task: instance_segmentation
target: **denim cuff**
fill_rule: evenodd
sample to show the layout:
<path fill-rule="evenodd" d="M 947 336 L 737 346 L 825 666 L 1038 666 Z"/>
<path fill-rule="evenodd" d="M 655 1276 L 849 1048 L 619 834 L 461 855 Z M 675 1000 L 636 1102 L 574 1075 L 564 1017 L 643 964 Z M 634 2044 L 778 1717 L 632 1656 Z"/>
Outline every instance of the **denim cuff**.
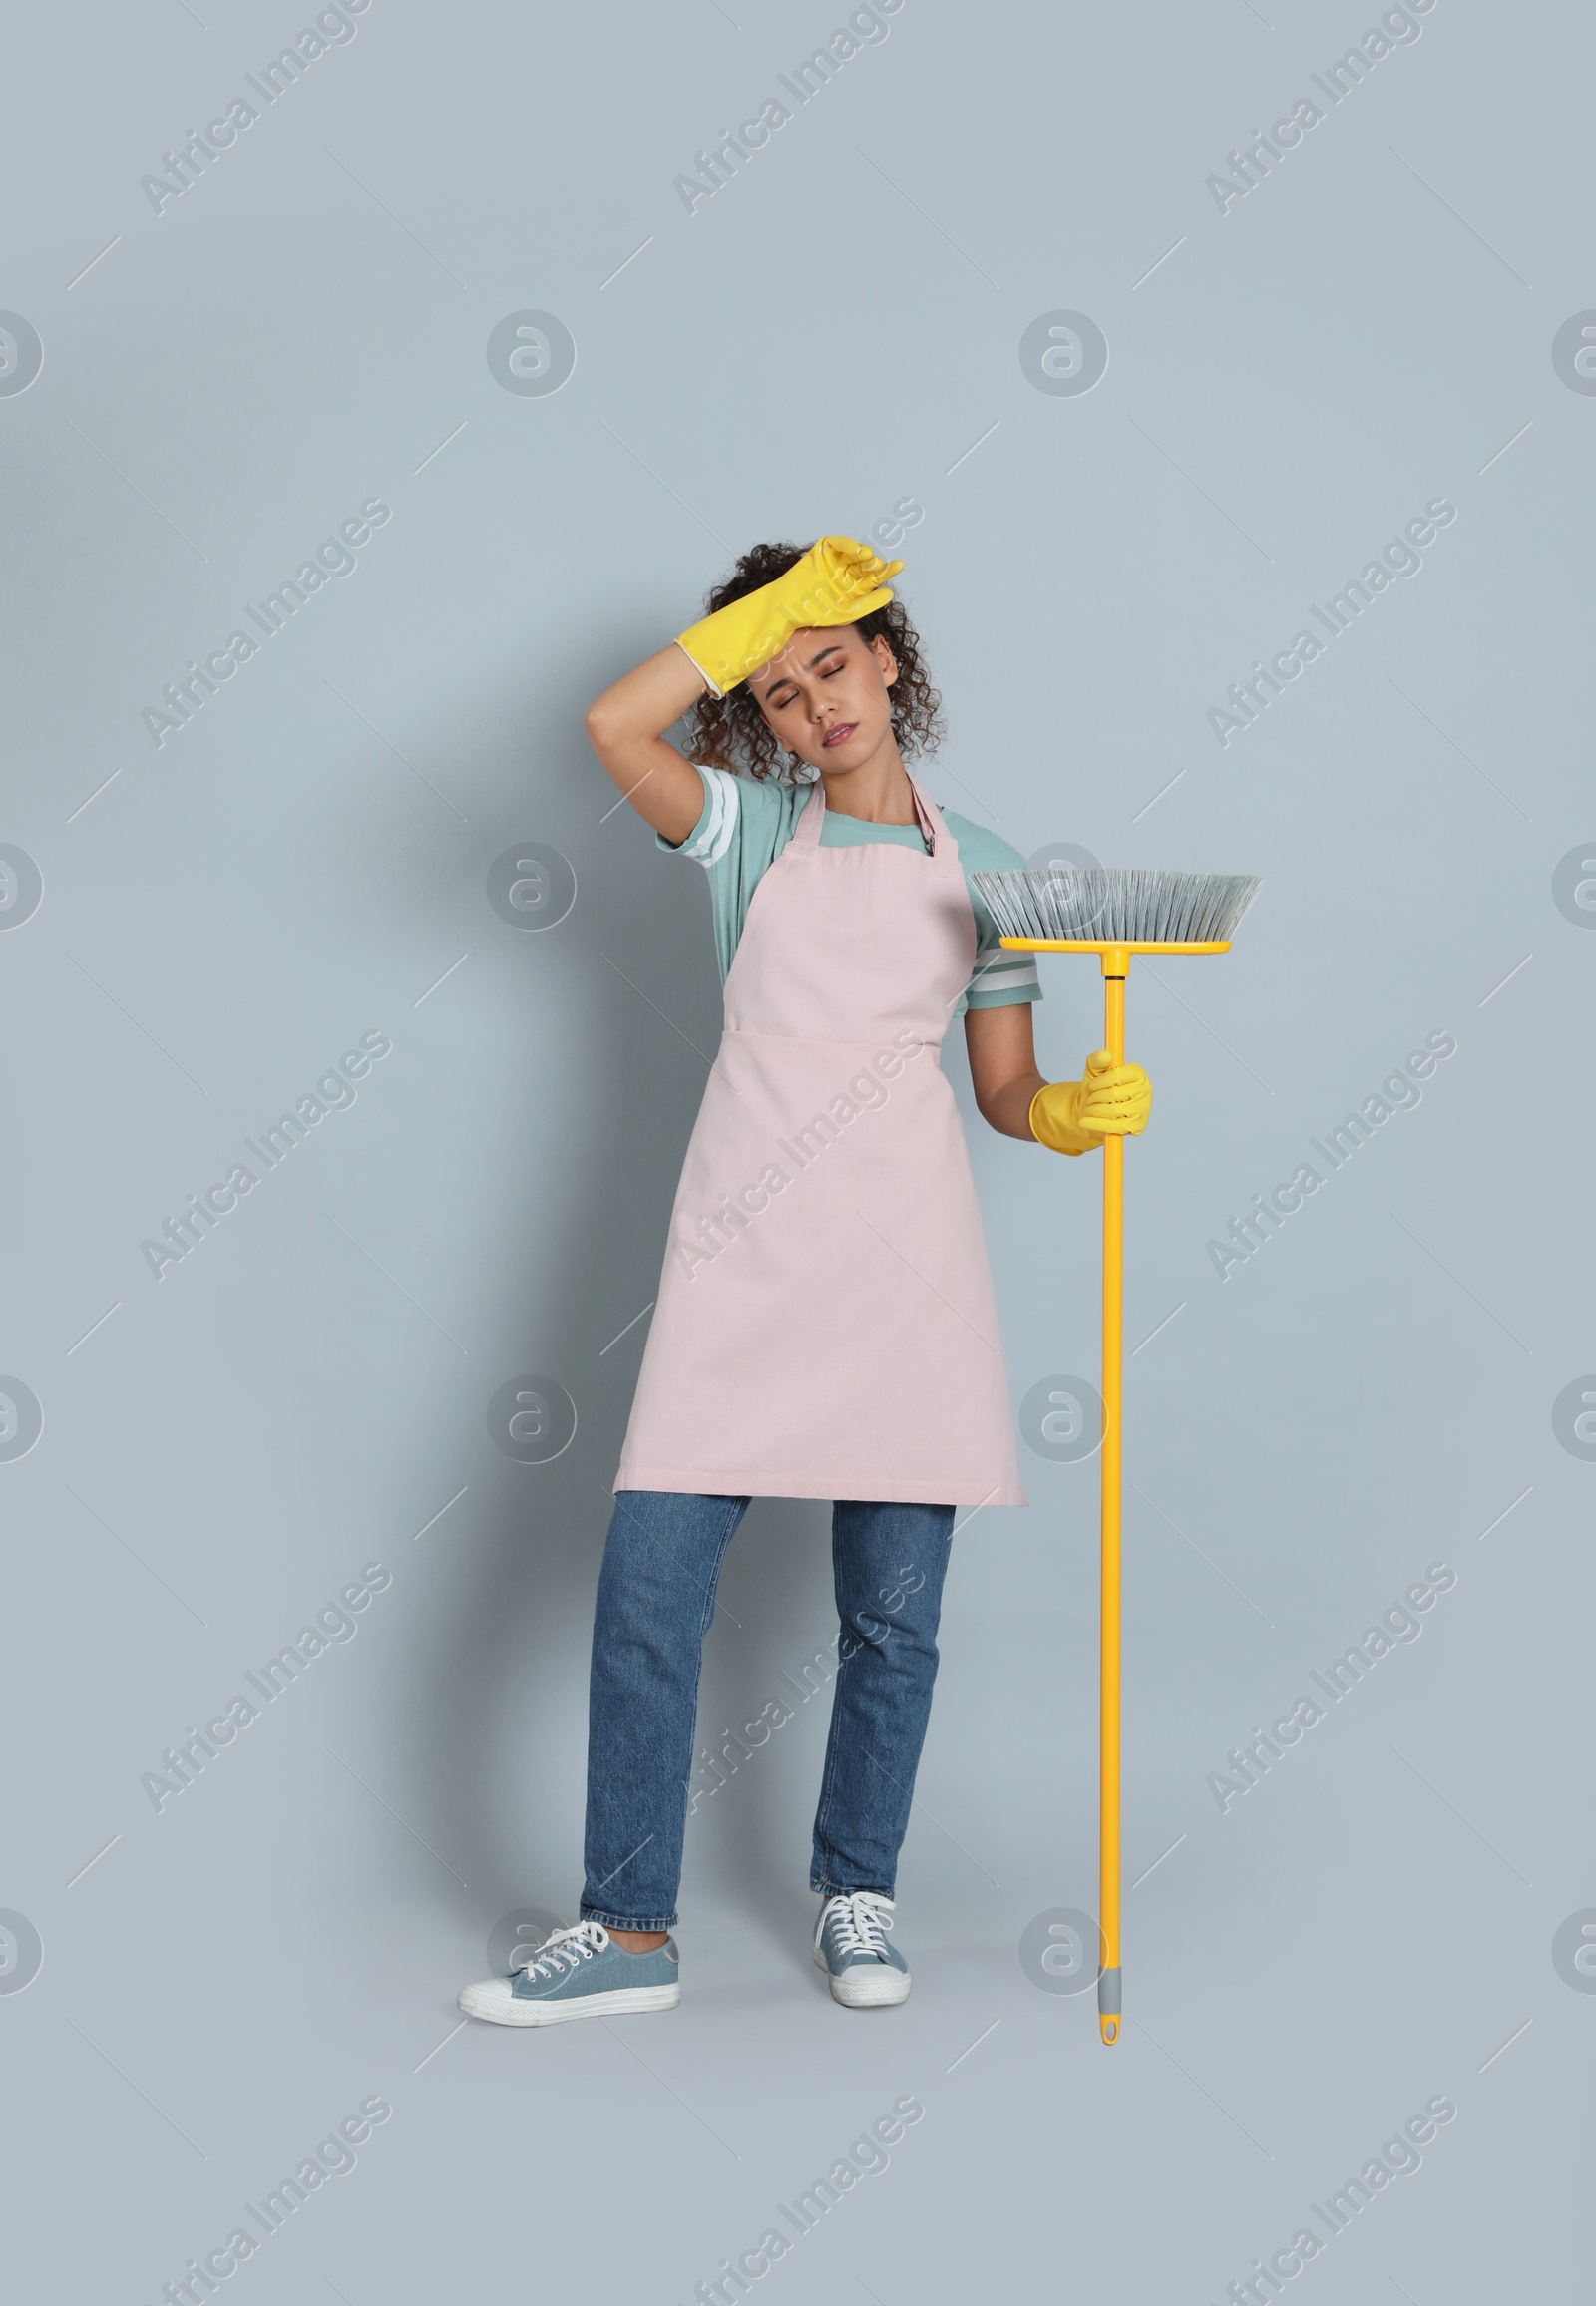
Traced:
<path fill-rule="evenodd" d="M 634 1932 L 668 1931 L 676 1926 L 677 1916 L 674 1911 L 667 1916 L 636 1918 L 604 1910 L 584 1898 L 580 1907 L 580 1918 L 595 1920 L 607 1929 Z"/>
<path fill-rule="evenodd" d="M 867 1883 L 837 1884 L 811 1880 L 810 1889 L 825 1898 L 842 1895 L 852 1895 L 862 1890 L 885 1898 L 890 1902 L 895 1902 L 895 1889 Z"/>

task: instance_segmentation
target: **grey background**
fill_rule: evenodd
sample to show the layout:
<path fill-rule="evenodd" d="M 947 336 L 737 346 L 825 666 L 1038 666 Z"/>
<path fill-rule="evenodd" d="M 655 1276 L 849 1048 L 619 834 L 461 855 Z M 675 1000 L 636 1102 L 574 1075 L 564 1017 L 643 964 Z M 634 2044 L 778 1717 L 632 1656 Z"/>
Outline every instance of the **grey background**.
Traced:
<path fill-rule="evenodd" d="M 1594 406 L 1553 371 L 1553 336 L 1595 300 L 1588 191 L 1591 25 L 1575 9 L 1446 1 L 1226 214 L 1204 183 L 1379 17 L 1322 0 L 1068 13 L 915 0 L 690 217 L 671 182 L 845 17 L 771 0 L 559 13 L 383 1 L 159 215 L 139 182 L 310 19 L 233 0 L 36 13 L 14 29 L 3 303 L 39 331 L 43 372 L 0 406 L 7 497 L 4 838 L 43 875 L 39 909 L 0 940 L 7 1078 L 2 1364 L 43 1406 L 36 1445 L 3 1465 L 8 1818 L 0 1903 L 38 1931 L 44 1966 L 0 2004 L 13 2284 L 19 2295 L 152 2302 L 370 2093 L 394 2115 L 218 2295 L 367 2306 L 480 2288 L 684 2302 L 905 2092 L 927 2114 L 753 2292 L 907 2305 L 997 2290 L 1216 2302 L 1439 2092 L 1458 2115 L 1303 2277 L 1320 2300 L 1573 2298 L 1594 2009 L 1553 1968 L 1553 1933 L 1593 1900 L 1583 1705 L 1593 1468 L 1553 1436 L 1552 1402 L 1591 1368 L 1589 923 L 1553 902 L 1557 864 L 1593 836 L 1587 692 Z M 954 1547 L 940 1687 L 898 1900 L 915 1998 L 891 2019 L 843 2014 L 808 1962 L 807 1837 L 825 1722 L 816 1699 L 692 1818 L 683 1901 L 684 2003 L 674 2019 L 523 2036 L 457 2025 L 452 1999 L 517 1903 L 575 1911 L 592 1590 L 672 1190 L 720 1016 L 704 890 L 612 797 L 580 726 L 590 697 L 692 618 L 704 589 L 754 538 L 866 532 L 906 495 L 924 506 L 901 582 L 950 712 L 932 793 L 1029 851 L 1068 839 L 1109 861 L 1261 872 L 1267 888 L 1226 960 L 1137 965 L 1129 1042 L 1158 1085 L 1153 1124 L 1128 1161 L 1124 2044 L 1100 2049 L 1091 1998 L 1037 1991 L 1017 1954 L 1033 1916 L 1096 1906 L 1096 1464 L 1023 1457 L 1031 1507 L 978 1515 Z M 1016 1401 L 1052 1373 L 1096 1373 L 1096 1177 L 985 1131 L 955 1045 Z M 699 1727 L 746 1721 L 833 1629 L 823 1506 L 756 1504 L 729 1561 Z M 1204 1246 L 1433 1030 L 1457 1052 L 1275 1239 L 1222 1282 Z M 358 1093 L 159 1282 L 139 1247 L 369 1029 L 393 1041 Z M 1437 1561 L 1457 1582 L 1403 1646 L 1224 1814 L 1206 1778 Z M 393 517 L 254 661 L 158 748 L 140 713 L 372 495 Z M 1204 715 L 1438 495 L 1459 517 L 1327 654 L 1223 748 Z M 140 1778 L 372 1562 L 392 1574 L 358 1625 L 157 1815 Z M 516 1463 L 488 1435 L 489 1399 L 529 1371 L 570 1392 L 578 1431 L 554 1463 Z M 1034 390 L 1017 359 L 1026 327 L 1057 308 L 1091 316 L 1111 357 L 1084 397 Z M 536 842 L 570 861 L 577 902 L 545 933 L 512 928 L 488 901 L 494 860 Z M 570 329 L 576 371 L 549 397 L 500 389 L 487 339 L 528 308 Z M 1090 964 L 1051 963 L 1037 1025 L 1044 1070 L 1075 1073 L 1101 1014 Z"/>

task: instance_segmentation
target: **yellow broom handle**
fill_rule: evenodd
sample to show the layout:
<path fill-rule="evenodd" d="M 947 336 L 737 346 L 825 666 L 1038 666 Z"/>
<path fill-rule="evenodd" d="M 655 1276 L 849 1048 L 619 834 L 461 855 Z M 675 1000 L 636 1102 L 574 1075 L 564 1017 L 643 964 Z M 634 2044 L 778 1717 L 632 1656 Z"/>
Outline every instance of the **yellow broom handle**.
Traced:
<path fill-rule="evenodd" d="M 1102 1335 L 1101 1379 L 1103 1426 L 1100 1460 L 1101 1494 L 1100 1577 L 1100 1926 L 1102 1942 L 1098 1991 L 1100 2035 L 1105 2045 L 1117 2042 L 1120 2032 L 1120 1664 L 1121 1632 L 1121 1417 L 1122 1366 L 1123 1137 L 1109 1134 L 1103 1139 Z M 1116 1065 L 1124 1060 L 1124 995 L 1130 954 L 1121 946 L 1102 953 L 1105 1005 L 1104 1044 Z"/>

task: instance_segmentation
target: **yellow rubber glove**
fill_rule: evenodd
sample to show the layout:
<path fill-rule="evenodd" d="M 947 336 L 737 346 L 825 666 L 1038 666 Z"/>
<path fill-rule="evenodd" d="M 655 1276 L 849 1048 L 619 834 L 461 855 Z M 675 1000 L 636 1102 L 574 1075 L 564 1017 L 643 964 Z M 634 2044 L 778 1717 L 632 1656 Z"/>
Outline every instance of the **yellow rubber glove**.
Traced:
<path fill-rule="evenodd" d="M 1028 1115 L 1032 1137 L 1052 1150 L 1074 1156 L 1101 1145 L 1105 1135 L 1140 1134 L 1150 1114 L 1152 1086 L 1143 1067 L 1133 1063 L 1115 1064 L 1105 1048 L 1087 1056 L 1084 1080 L 1047 1083 L 1033 1096 Z"/>
<path fill-rule="evenodd" d="M 867 546 L 844 536 L 821 537 L 784 576 L 705 618 L 676 637 L 715 694 L 722 696 L 778 654 L 797 630 L 852 623 L 888 603 L 894 597 L 885 580 L 902 571 L 903 561 L 885 562 Z"/>

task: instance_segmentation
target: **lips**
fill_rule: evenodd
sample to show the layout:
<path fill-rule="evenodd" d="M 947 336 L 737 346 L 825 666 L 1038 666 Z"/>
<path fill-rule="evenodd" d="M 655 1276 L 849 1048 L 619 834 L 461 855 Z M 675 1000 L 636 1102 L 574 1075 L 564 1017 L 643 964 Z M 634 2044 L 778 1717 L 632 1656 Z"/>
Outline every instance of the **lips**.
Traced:
<path fill-rule="evenodd" d="M 823 749 L 831 748 L 845 741 L 854 731 L 858 724 L 852 723 L 844 723 L 831 730 L 822 741 Z"/>

